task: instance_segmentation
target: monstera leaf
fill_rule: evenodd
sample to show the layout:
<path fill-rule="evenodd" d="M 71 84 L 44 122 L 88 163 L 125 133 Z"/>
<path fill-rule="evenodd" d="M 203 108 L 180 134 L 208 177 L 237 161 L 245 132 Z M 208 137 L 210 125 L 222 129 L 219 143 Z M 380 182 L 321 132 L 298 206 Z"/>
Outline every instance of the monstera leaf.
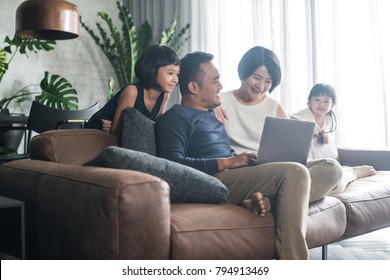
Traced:
<path fill-rule="evenodd" d="M 78 110 L 78 103 L 77 92 L 66 79 L 57 75 L 51 75 L 46 71 L 42 80 L 39 85 L 33 84 L 25 86 L 10 96 L 0 99 L 0 110 L 7 109 L 8 105 L 12 102 L 19 107 L 21 107 L 23 103 L 30 101 L 34 98 L 38 102 L 54 108 L 72 110 Z"/>
<path fill-rule="evenodd" d="M 4 50 L 9 53 L 12 54 L 12 48 L 14 47 L 16 48 L 15 53 L 19 50 L 19 53 L 27 55 L 27 51 L 31 51 L 35 53 L 42 50 L 46 51 L 50 51 L 54 49 L 54 44 L 55 46 L 56 42 L 52 40 L 43 40 L 31 39 L 23 38 L 19 36 L 14 36 L 13 40 L 11 39 L 7 36 L 6 35 L 5 42 L 9 45 L 4 48 Z"/>
<path fill-rule="evenodd" d="M 54 108 L 66 110 L 78 110 L 78 101 L 77 92 L 68 81 L 64 78 L 58 75 L 54 74 L 51 77 L 47 71 L 46 71 L 43 79 L 40 84 L 42 90 L 41 94 L 35 97 L 36 101 L 43 104 Z"/>
<path fill-rule="evenodd" d="M 49 51 L 53 50 L 56 43 L 55 41 L 47 40 L 40 40 L 23 38 L 15 35 L 12 39 L 8 36 L 6 36 L 4 42 L 5 46 L 0 48 L 0 82 L 1 82 L 13 59 L 17 53 L 19 53 L 28 57 L 28 53 L 31 52 L 37 53 L 40 51 Z M 28 85 L 8 96 L 5 92 L 1 92 L 4 94 L 0 100 L 0 111 L 7 109 L 9 104 L 12 102 L 19 106 L 26 101 L 30 101 L 33 95 L 41 94 L 35 90 L 36 85 Z M 34 88 L 34 90 L 30 89 Z"/>
<path fill-rule="evenodd" d="M 15 55 L 18 51 L 21 54 L 28 56 L 28 52 L 32 52 L 36 53 L 39 51 L 50 51 L 54 49 L 55 41 L 48 40 L 44 40 L 28 39 L 16 36 L 12 39 L 6 35 L 4 42 L 7 44 L 4 48 L 0 48 L 0 82 L 3 77 Z M 11 55 L 7 62 L 7 53 Z"/>

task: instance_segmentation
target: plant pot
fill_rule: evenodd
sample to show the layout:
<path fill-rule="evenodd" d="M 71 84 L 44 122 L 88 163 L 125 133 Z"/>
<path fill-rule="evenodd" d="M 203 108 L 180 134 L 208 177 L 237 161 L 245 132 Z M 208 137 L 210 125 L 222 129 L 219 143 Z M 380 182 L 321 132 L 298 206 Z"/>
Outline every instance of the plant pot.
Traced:
<path fill-rule="evenodd" d="M 17 127 L 23 127 L 24 125 L 25 124 L 15 123 L 10 125 L 9 123 L 2 123 L 0 119 L 0 147 L 6 147 L 11 149 L 15 151 L 15 153 L 18 149 L 22 140 L 24 134 L 24 130 L 15 130 L 12 128 Z M 10 114 L 8 110 L 4 110 L 0 111 L 0 116 L 24 116 L 24 114 Z"/>

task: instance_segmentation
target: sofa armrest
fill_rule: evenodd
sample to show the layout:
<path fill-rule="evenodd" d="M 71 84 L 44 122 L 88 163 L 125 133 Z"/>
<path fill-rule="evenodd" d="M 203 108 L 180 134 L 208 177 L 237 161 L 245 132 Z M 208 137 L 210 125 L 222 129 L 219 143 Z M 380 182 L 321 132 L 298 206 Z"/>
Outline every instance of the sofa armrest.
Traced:
<path fill-rule="evenodd" d="M 169 259 L 170 211 L 169 188 L 166 182 L 156 177 L 144 173 L 127 170 L 119 170 L 106 168 L 79 166 L 34 160 L 22 160 L 0 165 L 0 177 L 6 179 L 1 183 L 0 194 L 25 201 L 26 207 L 26 220 L 29 225 L 28 234 L 29 243 L 39 244 L 40 258 L 49 259 Z"/>
<path fill-rule="evenodd" d="M 115 136 L 100 130 L 94 129 L 64 129 L 62 130 L 55 130 L 47 131 L 32 138 L 29 144 L 30 155 L 31 159 L 50 161 L 60 163 L 81 165 L 97 156 L 105 147 L 117 145 L 117 140 Z"/>
<path fill-rule="evenodd" d="M 338 148 L 339 160 L 342 165 L 348 166 L 371 165 L 377 170 L 388 171 L 390 170 L 390 149 L 376 150 L 351 149 L 343 148 Z"/>

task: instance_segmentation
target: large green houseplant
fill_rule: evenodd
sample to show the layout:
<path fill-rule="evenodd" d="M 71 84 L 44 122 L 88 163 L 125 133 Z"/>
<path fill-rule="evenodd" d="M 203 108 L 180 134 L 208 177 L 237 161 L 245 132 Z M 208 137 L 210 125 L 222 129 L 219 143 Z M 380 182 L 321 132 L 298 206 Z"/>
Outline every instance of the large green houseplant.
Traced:
<path fill-rule="evenodd" d="M 29 102 L 33 99 L 43 104 L 56 108 L 72 110 L 78 109 L 78 100 L 76 91 L 67 80 L 57 75 L 51 75 L 46 71 L 39 85 L 33 84 L 25 86 L 19 90 L 10 93 L 6 92 L 0 87 L 1 98 L 0 99 L 0 115 L 12 116 L 16 114 L 10 114 L 9 110 L 9 106 L 18 107 L 22 107 L 22 103 Z M 43 41 L 31 39 L 27 39 L 16 36 L 11 40 L 7 35 L 4 41 L 5 46 L 0 48 L 0 84 L 14 57 L 17 53 L 28 56 L 28 52 L 50 51 L 54 49 L 55 41 Z M 2 131 L 0 131 L 0 154 L 14 153 L 22 140 L 23 134 L 23 130 L 15 130 L 9 129 L 10 124 L 0 124 Z"/>
<path fill-rule="evenodd" d="M 82 26 L 90 35 L 103 52 L 111 64 L 116 75 L 116 80 L 120 87 L 136 81 L 134 70 L 135 63 L 138 57 L 142 54 L 146 47 L 152 44 L 153 33 L 150 25 L 146 20 L 138 29 L 134 23 L 128 8 L 121 1 L 117 1 L 118 16 L 122 24 L 121 30 L 114 25 L 112 18 L 106 12 L 98 12 L 97 16 L 107 24 L 105 29 L 99 22 L 95 23 L 100 35 L 98 35 L 81 19 Z M 176 21 L 175 15 L 171 21 L 169 26 L 161 33 L 161 39 L 157 43 L 161 45 L 167 45 L 179 52 L 184 44 L 189 38 L 188 32 L 191 24 L 188 24 L 177 33 L 175 33 Z M 113 80 L 109 78 L 109 98 L 113 92 Z"/>
<path fill-rule="evenodd" d="M 2 97 L 0 100 L 0 111 L 8 109 L 11 102 L 15 102 L 15 105 L 20 105 L 26 101 L 30 102 L 33 97 L 37 101 L 46 105 L 56 108 L 74 110 L 78 109 L 78 103 L 77 92 L 67 80 L 57 75 L 51 75 L 46 71 L 39 85 L 34 84 L 28 85 L 15 92 L 9 94 L 2 92 Z M 11 40 L 7 35 L 4 41 L 6 45 L 2 48 L 0 48 L 0 86 L 4 75 L 8 69 L 10 64 L 17 53 L 28 56 L 28 52 L 49 51 L 54 50 L 55 41 L 45 41 L 32 39 L 28 39 L 16 36 Z M 37 90 L 38 85 L 41 90 Z"/>

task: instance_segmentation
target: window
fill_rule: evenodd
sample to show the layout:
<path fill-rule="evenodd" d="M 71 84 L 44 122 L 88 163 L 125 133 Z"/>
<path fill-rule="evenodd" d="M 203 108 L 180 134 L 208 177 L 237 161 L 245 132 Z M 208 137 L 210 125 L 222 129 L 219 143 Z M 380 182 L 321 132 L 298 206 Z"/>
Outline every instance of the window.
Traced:
<path fill-rule="evenodd" d="M 164 3 L 164 11 L 181 12 L 178 18 L 178 27 L 183 26 L 186 22 L 191 22 L 191 43 L 185 51 L 203 50 L 214 54 L 216 63 L 221 73 L 221 80 L 225 92 L 238 87 L 240 82 L 237 73 L 237 65 L 243 53 L 256 44 L 272 49 L 279 57 L 282 67 L 282 83 L 272 94 L 273 98 L 279 100 L 290 113 L 305 107 L 310 89 L 317 82 L 329 83 L 336 89 L 338 103 L 335 111 L 339 121 L 336 138 L 339 146 L 378 148 L 390 145 L 390 37 L 386 29 L 390 24 L 390 1 L 386 0 L 244 0 L 191 0 L 185 1 L 173 0 Z M 129 1 L 130 7 L 138 1 Z M 159 5 L 160 1 L 147 1 Z M 137 14 L 142 14 L 142 10 L 137 10 Z"/>

